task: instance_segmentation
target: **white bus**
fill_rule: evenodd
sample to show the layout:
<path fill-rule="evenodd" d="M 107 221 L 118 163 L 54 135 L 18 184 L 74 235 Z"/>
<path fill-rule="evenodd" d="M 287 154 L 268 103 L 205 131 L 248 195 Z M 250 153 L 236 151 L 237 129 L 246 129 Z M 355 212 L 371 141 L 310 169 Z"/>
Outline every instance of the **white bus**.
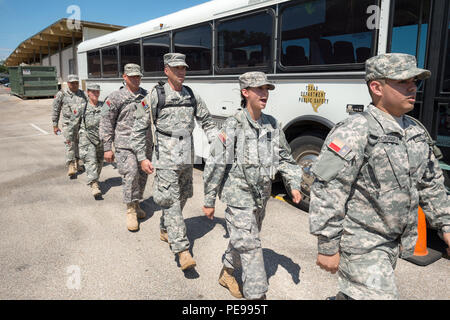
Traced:
<path fill-rule="evenodd" d="M 272 91 L 265 112 L 273 115 L 283 123 L 283 129 L 291 146 L 294 157 L 306 173 L 302 191 L 308 196 L 310 180 L 307 174 L 327 134 L 334 125 L 348 116 L 347 106 L 362 107 L 369 104 L 370 99 L 364 79 L 364 63 L 367 58 L 383 52 L 402 52 L 416 55 L 420 67 L 430 68 L 434 74 L 419 91 L 417 105 L 412 114 L 425 124 L 444 152 L 443 168 L 449 170 L 450 124 L 450 48 L 447 44 L 449 20 L 449 0 L 213 0 L 203 4 L 148 21 L 116 32 L 83 42 L 78 47 L 79 76 L 84 87 L 89 81 L 101 84 L 103 98 L 122 85 L 122 75 L 124 64 L 132 62 L 141 65 L 144 75 L 141 86 L 149 90 L 160 80 L 164 80 L 163 67 L 163 54 L 170 52 L 180 52 L 186 54 L 189 67 L 185 83 L 201 95 L 218 124 L 240 109 L 238 75 L 248 71 L 264 71 L 277 87 Z M 199 157 L 208 157 L 207 136 L 197 127 L 194 133 L 195 154 Z M 309 200 L 306 196 L 301 208 L 308 209 Z"/>

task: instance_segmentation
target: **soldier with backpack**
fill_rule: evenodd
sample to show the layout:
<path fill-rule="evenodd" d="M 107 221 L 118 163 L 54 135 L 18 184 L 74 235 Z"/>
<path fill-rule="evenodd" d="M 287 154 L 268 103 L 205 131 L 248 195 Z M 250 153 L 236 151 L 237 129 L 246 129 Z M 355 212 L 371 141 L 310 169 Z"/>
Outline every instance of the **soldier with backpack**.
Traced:
<path fill-rule="evenodd" d="M 144 100 L 137 110 L 136 117 L 131 140 L 133 149 L 143 171 L 150 174 L 156 169 L 153 192 L 153 199 L 162 209 L 162 214 L 160 222 L 160 239 L 169 243 L 172 252 L 178 256 L 181 269 L 184 270 L 195 267 L 196 263 L 189 251 L 190 244 L 186 234 L 186 226 L 183 218 L 182 211 L 187 199 L 193 196 L 193 167 L 194 159 L 192 134 L 197 120 L 210 140 L 215 136 L 216 128 L 204 101 L 188 87 L 183 85 L 187 66 L 184 54 L 174 53 L 164 54 L 164 72 L 167 77 L 167 84 L 159 83 Z M 146 155 L 146 150 L 151 143 L 150 134 L 152 132 L 153 148 L 152 160 Z"/>
<path fill-rule="evenodd" d="M 79 138 L 78 134 L 81 116 L 80 118 L 81 111 L 87 101 L 86 95 L 84 91 L 79 89 L 79 77 L 73 74 L 69 74 L 67 84 L 68 88 L 63 89 L 56 94 L 52 107 L 53 107 L 52 118 L 54 135 L 57 135 L 61 133 L 58 123 L 62 112 L 62 129 L 65 139 L 66 159 L 66 163 L 68 167 L 68 176 L 71 178 L 75 177 L 76 173 L 82 171 L 82 164 L 79 158 L 79 148 L 78 144 Z"/>
<path fill-rule="evenodd" d="M 91 188 L 92 194 L 96 199 L 101 196 L 101 192 L 98 181 L 103 165 L 103 158 L 104 156 L 103 145 L 100 140 L 99 135 L 99 126 L 101 115 L 101 108 L 103 103 L 99 101 L 100 87 L 98 84 L 90 83 L 87 86 L 87 93 L 89 101 L 85 104 L 82 115 L 79 134 L 79 149 L 80 156 L 84 163 L 86 170 L 88 184 Z"/>
<path fill-rule="evenodd" d="M 143 194 L 147 179 L 147 174 L 141 170 L 135 155 L 131 147 L 130 141 L 131 133 L 134 122 L 137 106 L 141 105 L 143 98 L 147 95 L 147 91 L 140 87 L 141 77 L 143 76 L 139 65 L 130 63 L 125 65 L 123 77 L 125 86 L 111 93 L 105 101 L 104 108 L 100 122 L 100 137 L 104 147 L 104 160 L 110 163 L 116 160 L 119 173 L 122 177 L 123 200 L 127 207 L 127 230 L 136 232 L 139 228 L 138 218 L 142 219 L 146 217 L 146 213 L 140 206 L 139 201 L 143 198 Z M 115 149 L 113 152 L 113 143 Z"/>
<path fill-rule="evenodd" d="M 318 159 L 312 169 L 316 179 L 312 186 L 309 216 L 311 234 L 318 236 L 318 249 L 317 264 L 323 269 L 332 273 L 338 272 L 339 291 L 335 299 L 398 299 L 394 273 L 398 256 L 406 258 L 413 254 L 417 236 L 418 206 L 421 206 L 431 226 L 437 229 L 445 242 L 450 246 L 450 202 L 443 183 L 443 174 L 437 159 L 439 157 L 427 132 L 418 121 L 405 114 L 414 108 L 418 81 L 430 77 L 430 71 L 417 68 L 415 57 L 407 54 L 389 53 L 372 57 L 366 61 L 366 80 L 372 101 L 364 112 L 353 115 L 336 125 L 326 139 Z"/>

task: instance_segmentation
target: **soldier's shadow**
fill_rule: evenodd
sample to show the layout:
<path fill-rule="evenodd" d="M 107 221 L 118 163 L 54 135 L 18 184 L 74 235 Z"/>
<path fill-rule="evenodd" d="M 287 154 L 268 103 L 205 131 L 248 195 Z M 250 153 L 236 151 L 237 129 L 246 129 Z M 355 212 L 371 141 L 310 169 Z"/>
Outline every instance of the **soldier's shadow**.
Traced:
<path fill-rule="evenodd" d="M 161 207 L 154 202 L 153 197 L 151 197 L 141 202 L 140 207 L 146 212 L 146 216 L 144 219 L 140 219 L 141 222 L 144 222 L 153 217 L 154 213 L 161 210 Z"/>
<path fill-rule="evenodd" d="M 185 219 L 187 237 L 190 243 L 190 253 L 194 258 L 193 251 L 194 246 L 196 240 L 201 238 L 211 231 L 217 224 L 221 225 L 225 232 L 223 236 L 225 238 L 230 238 L 227 230 L 226 225 L 225 219 L 214 217 L 213 221 L 203 216 L 198 216 Z M 184 276 L 189 279 L 195 279 L 199 277 L 199 275 L 195 269 L 189 269 L 184 272 Z M 176 257 L 175 261 L 179 260 Z"/>
<path fill-rule="evenodd" d="M 301 267 L 291 259 L 284 255 L 277 253 L 271 249 L 263 248 L 263 254 L 264 264 L 267 278 L 268 282 L 272 276 L 276 274 L 279 266 L 283 267 L 291 276 L 293 282 L 296 284 L 300 283 L 300 273 Z M 236 279 L 242 288 L 242 268 L 237 268 L 234 273 Z"/>
<path fill-rule="evenodd" d="M 112 177 L 114 178 L 109 178 L 102 182 L 100 180 L 99 185 L 103 195 L 105 195 L 110 189 L 114 187 L 120 186 L 122 185 L 122 181 L 121 177 Z"/>
<path fill-rule="evenodd" d="M 278 265 L 282 267 L 291 275 L 292 281 L 296 284 L 300 283 L 300 272 L 301 268 L 298 264 L 293 262 L 291 258 L 281 254 L 279 254 L 272 250 L 267 248 L 263 248 L 264 261 L 267 277 L 269 280 L 275 274 L 278 269 Z"/>
<path fill-rule="evenodd" d="M 223 238 L 229 238 L 228 229 L 227 231 L 225 219 L 216 217 L 212 221 L 205 216 L 195 216 L 197 217 L 186 218 L 185 221 L 187 232 L 187 236 L 191 246 L 191 250 L 193 250 L 195 244 L 195 240 L 201 238 L 211 231 L 217 224 L 221 225 L 225 232 Z"/>

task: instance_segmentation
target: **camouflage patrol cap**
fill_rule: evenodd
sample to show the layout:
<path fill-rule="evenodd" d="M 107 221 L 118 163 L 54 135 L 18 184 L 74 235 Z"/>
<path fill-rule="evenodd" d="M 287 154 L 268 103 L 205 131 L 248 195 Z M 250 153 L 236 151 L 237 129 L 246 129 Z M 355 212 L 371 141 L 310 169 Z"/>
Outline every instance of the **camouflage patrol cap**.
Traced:
<path fill-rule="evenodd" d="M 184 54 L 176 53 L 168 53 L 164 55 L 164 65 L 169 65 L 170 67 L 183 66 L 188 67 L 188 66 L 185 61 L 186 56 Z"/>
<path fill-rule="evenodd" d="M 70 74 L 69 76 L 68 74 L 68 81 L 66 82 L 79 82 L 79 80 L 78 76 L 74 74 Z"/>
<path fill-rule="evenodd" d="M 262 72 L 249 72 L 242 74 L 239 78 L 240 90 L 245 89 L 249 87 L 259 87 L 264 85 L 268 85 L 269 86 L 269 90 L 274 90 L 275 86 L 268 80 L 266 74 Z"/>
<path fill-rule="evenodd" d="M 100 85 L 99 85 L 95 83 L 89 83 L 87 86 L 87 90 L 96 90 L 100 91 Z"/>
<path fill-rule="evenodd" d="M 380 79 L 404 80 L 416 77 L 421 80 L 428 78 L 432 74 L 429 70 L 417 68 L 417 62 L 415 56 L 401 53 L 385 53 L 387 54 L 382 54 L 369 58 L 366 62 L 366 73 L 365 80 L 368 81 Z"/>
<path fill-rule="evenodd" d="M 124 74 L 126 74 L 128 76 L 138 76 L 142 77 L 144 75 L 141 73 L 141 69 L 139 65 L 131 63 L 124 65 Z"/>

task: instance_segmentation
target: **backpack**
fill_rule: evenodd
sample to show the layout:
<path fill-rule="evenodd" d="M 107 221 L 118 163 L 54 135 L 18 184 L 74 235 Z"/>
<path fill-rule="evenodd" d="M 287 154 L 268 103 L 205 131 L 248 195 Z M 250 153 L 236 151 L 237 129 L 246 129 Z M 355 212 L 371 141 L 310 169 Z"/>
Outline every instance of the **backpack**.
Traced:
<path fill-rule="evenodd" d="M 173 104 L 166 104 L 166 98 L 164 86 L 165 82 L 161 81 L 159 81 L 155 88 L 157 92 L 158 100 L 155 117 L 154 116 L 153 122 L 155 123 L 158 117 L 161 110 L 165 108 L 173 106 Z M 178 105 L 176 106 L 189 106 L 194 108 L 194 115 L 196 114 L 197 110 L 197 101 L 195 97 L 191 88 L 187 86 L 183 85 L 183 86 L 188 92 L 191 98 L 189 103 Z"/>

